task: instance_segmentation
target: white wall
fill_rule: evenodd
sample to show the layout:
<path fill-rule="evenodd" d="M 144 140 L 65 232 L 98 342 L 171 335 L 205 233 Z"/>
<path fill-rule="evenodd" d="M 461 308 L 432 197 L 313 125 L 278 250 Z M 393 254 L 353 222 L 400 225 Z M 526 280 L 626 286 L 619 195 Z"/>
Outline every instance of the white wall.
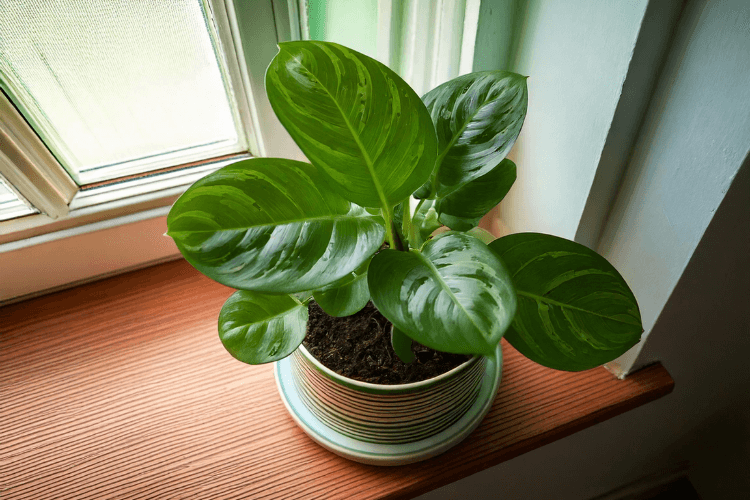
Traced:
<path fill-rule="evenodd" d="M 745 367 L 750 356 L 750 62 L 750 3 L 742 0 L 723 1 L 690 0 L 681 15 L 675 37 L 604 232 L 599 250 L 623 273 L 637 295 L 650 336 L 640 360 L 660 359 L 676 381 L 674 393 L 657 401 L 424 496 L 423 500 L 452 498 L 587 499 L 644 477 L 688 465 L 692 482 L 703 499 L 745 498 L 750 490 L 750 373 Z M 570 237 L 577 211 L 567 207 L 551 218 L 543 209 L 531 209 L 512 222 L 519 229 L 545 230 Z M 562 200 L 562 192 L 581 194 L 583 183 L 565 179 L 561 170 L 535 181 L 546 198 L 537 202 L 551 212 L 557 206 L 550 199 Z M 553 134 L 552 124 L 531 123 L 541 152 L 531 151 L 531 137 L 527 135 L 527 153 L 518 157 L 519 179 L 528 161 L 540 161 L 563 140 L 543 134 Z M 551 23 L 552 10 L 540 9 Z"/>
<path fill-rule="evenodd" d="M 529 108 L 524 127 L 512 155 L 518 166 L 518 179 L 509 194 L 500 206 L 500 214 L 509 232 L 536 231 L 554 234 L 571 239 L 575 236 L 621 94 L 646 8 L 647 0 L 624 1 L 620 0 L 599 1 L 579 0 L 564 1 L 531 0 L 519 4 L 518 53 L 511 70 L 528 76 Z"/>
<path fill-rule="evenodd" d="M 650 355 L 661 360 L 675 380 L 675 389 L 670 395 L 490 469 L 421 496 L 419 500 L 487 499 L 522 500 L 586 500 L 654 474 L 659 475 L 687 465 L 691 482 L 704 500 L 747 499 L 750 486 L 750 373 L 746 366 L 750 355 L 750 237 L 750 164 L 748 160 L 733 184 L 654 328 L 653 338 L 646 347 Z"/>
<path fill-rule="evenodd" d="M 750 4 L 745 0 L 719 2 L 691 1 L 678 31 L 623 182 L 600 242 L 598 250 L 625 276 L 639 301 L 646 334 L 650 332 L 740 167 L 750 153 Z M 628 367 L 639 351 L 631 350 L 619 363 Z"/>

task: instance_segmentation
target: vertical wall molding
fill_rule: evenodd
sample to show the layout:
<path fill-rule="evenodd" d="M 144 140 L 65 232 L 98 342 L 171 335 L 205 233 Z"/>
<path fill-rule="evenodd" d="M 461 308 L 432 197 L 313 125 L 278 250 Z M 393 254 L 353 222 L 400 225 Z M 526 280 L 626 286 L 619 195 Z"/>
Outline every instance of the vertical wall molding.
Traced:
<path fill-rule="evenodd" d="M 702 0 L 689 1 L 681 16 L 672 45 L 601 237 L 598 250 L 625 276 L 639 301 L 645 332 L 642 342 L 609 366 L 618 375 L 626 374 L 652 361 L 640 353 L 653 331 L 657 338 L 671 332 L 659 332 L 658 324 L 676 287 L 742 166 L 750 163 L 750 66 L 738 62 L 746 61 L 750 45 L 750 6 L 745 0 L 735 0 L 719 3 Z"/>
<path fill-rule="evenodd" d="M 621 94 L 602 149 L 595 175 L 575 235 L 575 241 L 596 249 L 613 205 L 633 148 L 667 55 L 683 5 L 683 1 L 671 1 L 649 2 L 643 19 L 630 63 L 621 90 Z"/>

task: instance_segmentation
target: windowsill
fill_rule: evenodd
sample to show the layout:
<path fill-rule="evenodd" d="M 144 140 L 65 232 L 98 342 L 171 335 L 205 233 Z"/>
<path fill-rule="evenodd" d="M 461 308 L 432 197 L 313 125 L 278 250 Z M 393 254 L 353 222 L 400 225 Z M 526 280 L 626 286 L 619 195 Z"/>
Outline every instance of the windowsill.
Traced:
<path fill-rule="evenodd" d="M 220 498 L 290 497 L 355 498 L 408 498 L 467 476 L 671 393 L 674 383 L 665 369 L 657 363 L 619 381 L 602 368 L 576 373 L 557 372 L 531 363 L 504 342 L 503 382 L 493 408 L 478 429 L 461 444 L 437 458 L 411 466 L 390 468 L 359 465 L 334 455 L 311 441 L 290 419 L 277 393 L 270 365 L 248 366 L 236 361 L 223 349 L 216 335 L 216 319 L 222 304 L 232 291 L 205 278 L 180 260 L 0 308 L 0 465 L 0 490 L 6 498 L 86 497 L 161 498 L 205 497 Z"/>

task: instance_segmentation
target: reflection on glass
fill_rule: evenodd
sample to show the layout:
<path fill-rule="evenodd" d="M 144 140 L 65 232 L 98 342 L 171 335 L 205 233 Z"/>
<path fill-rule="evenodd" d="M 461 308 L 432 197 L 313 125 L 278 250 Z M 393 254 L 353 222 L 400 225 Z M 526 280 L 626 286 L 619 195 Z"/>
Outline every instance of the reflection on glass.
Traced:
<path fill-rule="evenodd" d="M 241 130 L 211 24 L 200 0 L 167 0 L 143 2 L 128 0 L 78 0 L 72 1 L 0 0 L 0 84 L 48 146 L 80 185 L 243 150 L 245 146 Z"/>

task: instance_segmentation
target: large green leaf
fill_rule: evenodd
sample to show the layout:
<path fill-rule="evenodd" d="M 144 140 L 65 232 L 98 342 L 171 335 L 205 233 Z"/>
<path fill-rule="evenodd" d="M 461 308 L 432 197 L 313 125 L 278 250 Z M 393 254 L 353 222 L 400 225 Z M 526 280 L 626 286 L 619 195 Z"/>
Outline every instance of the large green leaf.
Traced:
<path fill-rule="evenodd" d="M 333 188 L 343 197 L 364 207 L 390 208 L 403 200 L 428 179 L 435 163 L 437 147 L 434 127 L 423 103 L 410 87 L 395 73 L 384 65 L 364 55 L 334 43 L 311 41 L 279 43 L 280 51 L 271 63 L 266 74 L 266 90 L 273 109 L 281 122 L 312 163 L 324 173 Z"/>
<path fill-rule="evenodd" d="M 331 316 L 338 317 L 342 317 L 349 316 L 361 310 L 369 302 L 370 297 L 367 279 L 369 260 L 357 270 L 326 288 L 313 293 L 313 298 L 324 311 Z"/>
<path fill-rule="evenodd" d="M 528 99 L 526 77 L 513 73 L 501 71 L 473 73 L 458 77 L 437 87 L 422 97 L 434 122 L 438 137 L 438 158 L 430 185 L 419 190 L 417 196 L 424 197 L 428 191 L 442 198 L 470 181 L 478 178 L 494 169 L 507 155 L 519 134 L 526 114 Z"/>
<path fill-rule="evenodd" d="M 415 340 L 429 347 L 446 352 L 494 356 L 497 345 L 513 318 L 516 307 L 516 297 L 510 277 L 500 259 L 481 240 L 466 234 L 449 232 L 437 236 L 425 244 L 422 251 L 403 252 L 384 250 L 374 257 L 371 263 L 368 277 L 373 303 L 397 328 Z"/>
<path fill-rule="evenodd" d="M 508 192 L 516 179 L 516 166 L 512 161 L 505 159 L 491 171 L 463 185 L 443 198 L 437 199 L 436 208 L 440 222 L 452 229 L 462 231 L 467 231 L 477 225 L 482 217 L 502 200 Z"/>
<path fill-rule="evenodd" d="M 534 233 L 522 233 L 507 236 L 490 243 L 489 247 L 499 255 L 512 273 L 518 296 L 518 312 L 505 337 L 516 349 L 535 362 L 556 369 L 571 371 L 585 370 L 613 360 L 638 342 L 643 331 L 640 314 L 635 297 L 618 271 L 600 255 L 580 244 L 558 237 Z"/>
<path fill-rule="evenodd" d="M 288 295 L 269 295 L 248 291 L 237 291 L 227 300 L 221 310 L 218 323 L 219 336 L 225 348 L 235 358 L 248 364 L 263 364 L 281 359 L 292 353 L 302 342 L 306 334 L 306 325 L 308 317 L 307 307 Z"/>
<path fill-rule="evenodd" d="M 185 258 L 202 273 L 221 283 L 235 288 L 276 293 L 287 293 L 318 289 L 349 274 L 370 257 L 381 246 L 384 236 L 382 220 L 328 190 L 314 167 L 306 163 L 270 158 L 254 158 L 229 165 L 196 182 L 175 203 L 168 216 L 168 235 L 172 237 Z"/>

